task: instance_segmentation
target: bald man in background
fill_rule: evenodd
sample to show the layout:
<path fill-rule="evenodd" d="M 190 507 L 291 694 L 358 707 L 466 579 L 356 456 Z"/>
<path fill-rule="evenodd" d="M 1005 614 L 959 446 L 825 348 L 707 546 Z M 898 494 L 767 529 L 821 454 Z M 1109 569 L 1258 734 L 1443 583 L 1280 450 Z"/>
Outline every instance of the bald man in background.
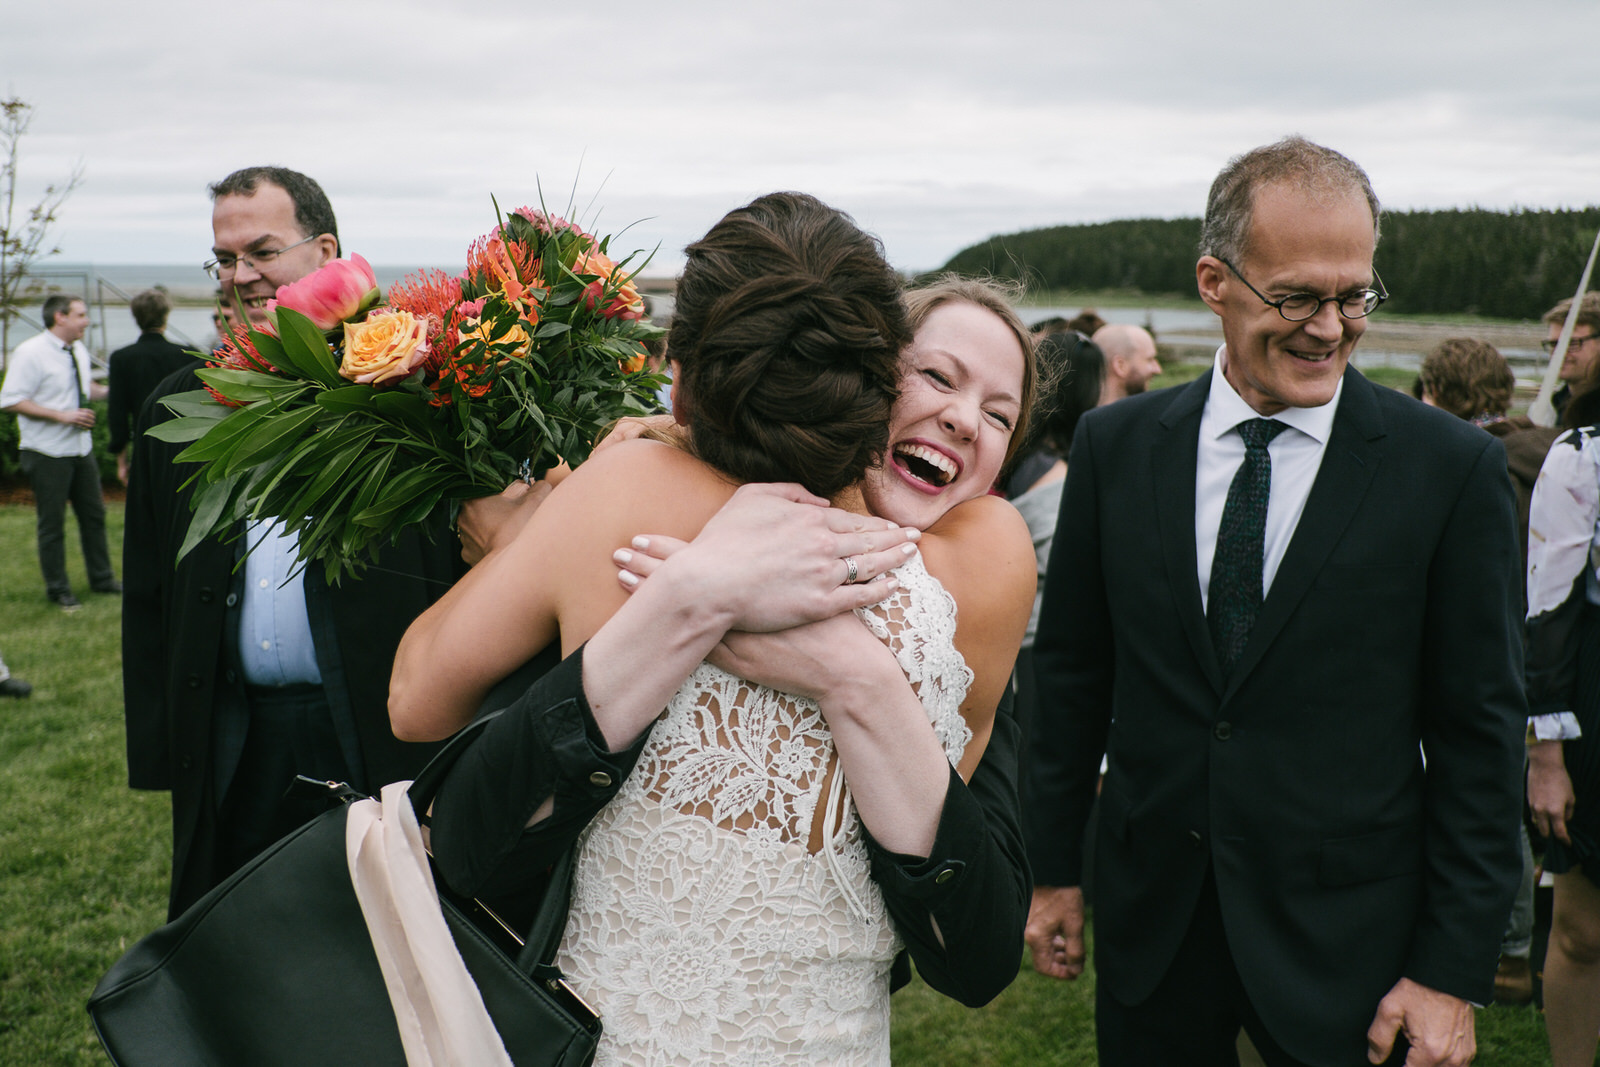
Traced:
<path fill-rule="evenodd" d="M 1097 330 L 1091 338 L 1104 352 L 1106 369 L 1099 406 L 1103 406 L 1126 397 L 1144 392 L 1150 380 L 1163 371 L 1156 353 L 1156 344 L 1149 332 L 1138 326 L 1127 324 L 1108 324 Z"/>

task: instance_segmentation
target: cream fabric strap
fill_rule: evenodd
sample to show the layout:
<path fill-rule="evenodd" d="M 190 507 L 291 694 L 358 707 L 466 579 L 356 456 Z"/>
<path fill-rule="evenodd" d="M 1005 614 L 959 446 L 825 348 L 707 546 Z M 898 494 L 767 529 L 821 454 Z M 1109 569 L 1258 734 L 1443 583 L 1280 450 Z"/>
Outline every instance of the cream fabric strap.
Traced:
<path fill-rule="evenodd" d="M 419 824 L 406 793 L 409 781 L 384 785 L 380 801 L 371 798 L 352 804 L 348 813 L 346 841 L 350 873 L 395 1012 L 408 1067 L 451 1067 L 463 1064 L 511 1067 L 510 1059 L 444 919 L 422 841 Z"/>

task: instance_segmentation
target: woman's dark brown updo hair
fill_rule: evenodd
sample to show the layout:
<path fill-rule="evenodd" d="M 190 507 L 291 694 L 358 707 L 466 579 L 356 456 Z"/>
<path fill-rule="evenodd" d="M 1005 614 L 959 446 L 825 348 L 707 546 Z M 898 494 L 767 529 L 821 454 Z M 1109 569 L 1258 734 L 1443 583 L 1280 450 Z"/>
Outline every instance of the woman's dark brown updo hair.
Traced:
<path fill-rule="evenodd" d="M 902 352 L 912 336 L 901 302 L 901 280 L 885 261 L 879 241 L 858 229 L 848 216 L 805 194 L 774 192 L 728 214 L 688 249 L 668 339 L 668 354 L 678 365 L 674 396 L 675 413 L 689 426 L 689 448 L 699 459 L 740 481 L 794 481 L 829 499 L 858 480 L 883 456 Z"/>

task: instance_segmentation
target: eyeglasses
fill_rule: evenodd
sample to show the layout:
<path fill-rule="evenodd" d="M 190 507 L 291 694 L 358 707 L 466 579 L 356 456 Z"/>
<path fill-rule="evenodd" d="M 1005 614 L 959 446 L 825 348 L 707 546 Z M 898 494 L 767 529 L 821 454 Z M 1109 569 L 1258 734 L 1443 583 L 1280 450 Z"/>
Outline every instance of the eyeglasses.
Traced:
<path fill-rule="evenodd" d="M 1374 279 L 1379 288 L 1365 288 L 1332 297 L 1319 297 L 1311 293 L 1294 293 L 1276 300 L 1270 299 L 1258 290 L 1229 261 L 1216 257 L 1226 266 L 1266 305 L 1275 309 L 1285 321 L 1296 322 L 1305 321 L 1315 317 L 1326 303 L 1335 303 L 1342 316 L 1348 319 L 1364 318 L 1378 308 L 1389 296 L 1374 269 Z"/>
<path fill-rule="evenodd" d="M 1597 339 L 1600 335 L 1590 334 L 1582 337 L 1574 336 L 1570 339 L 1569 350 L 1580 347 L 1585 343 Z M 1540 343 L 1546 354 L 1553 354 L 1559 341 L 1546 339 Z"/>
<path fill-rule="evenodd" d="M 321 235 L 313 235 L 280 249 L 262 249 L 249 252 L 237 257 L 230 255 L 221 255 L 203 264 L 203 268 L 212 279 L 219 280 L 235 273 L 241 262 L 259 273 L 286 252 L 315 240 Z"/>

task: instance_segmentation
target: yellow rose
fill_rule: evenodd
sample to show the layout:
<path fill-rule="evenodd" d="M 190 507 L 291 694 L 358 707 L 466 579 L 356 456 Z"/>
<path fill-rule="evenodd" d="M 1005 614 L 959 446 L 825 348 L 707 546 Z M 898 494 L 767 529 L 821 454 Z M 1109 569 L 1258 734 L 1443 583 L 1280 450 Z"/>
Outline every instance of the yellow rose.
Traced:
<path fill-rule="evenodd" d="M 345 323 L 345 351 L 339 370 L 340 375 L 351 381 L 367 384 L 378 384 L 407 377 L 420 366 L 428 353 L 426 316 L 420 320 L 407 311 L 385 310 L 373 314 L 363 323 Z"/>
<path fill-rule="evenodd" d="M 521 322 L 514 322 L 497 336 L 490 336 L 490 326 L 475 317 L 462 320 L 459 329 L 460 342 L 464 345 L 474 340 L 482 341 L 485 345 L 510 349 L 509 356 L 526 357 L 531 350 L 531 336 Z"/>

